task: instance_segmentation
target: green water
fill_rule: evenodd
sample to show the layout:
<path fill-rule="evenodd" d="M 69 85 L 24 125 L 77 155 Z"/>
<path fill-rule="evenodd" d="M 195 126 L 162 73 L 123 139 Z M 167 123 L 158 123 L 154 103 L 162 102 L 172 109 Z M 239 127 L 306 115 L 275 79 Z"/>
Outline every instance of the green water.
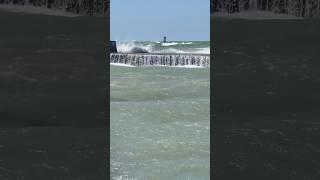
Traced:
<path fill-rule="evenodd" d="M 205 180 L 209 179 L 209 168 L 210 160 L 209 141 L 210 127 L 209 116 L 210 112 L 209 105 L 209 68 L 183 68 L 161 67 L 125 67 L 111 66 L 110 70 L 111 80 L 110 86 L 111 90 L 111 131 L 111 175 L 112 179 L 160 180 L 175 180 L 180 179 Z"/>

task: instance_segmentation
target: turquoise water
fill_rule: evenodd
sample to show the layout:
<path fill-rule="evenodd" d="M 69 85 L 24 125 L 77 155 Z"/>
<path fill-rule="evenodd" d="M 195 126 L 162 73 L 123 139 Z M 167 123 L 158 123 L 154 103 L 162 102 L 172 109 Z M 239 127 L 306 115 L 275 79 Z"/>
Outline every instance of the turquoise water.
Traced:
<path fill-rule="evenodd" d="M 180 179 L 205 180 L 209 179 L 209 166 L 210 162 L 209 139 L 210 127 L 209 116 L 210 112 L 209 105 L 209 68 L 185 68 L 163 67 L 127 67 L 111 66 L 110 70 L 111 80 L 110 86 L 111 90 L 111 126 L 110 130 L 111 136 L 111 179 L 161 180 L 175 180 Z"/>

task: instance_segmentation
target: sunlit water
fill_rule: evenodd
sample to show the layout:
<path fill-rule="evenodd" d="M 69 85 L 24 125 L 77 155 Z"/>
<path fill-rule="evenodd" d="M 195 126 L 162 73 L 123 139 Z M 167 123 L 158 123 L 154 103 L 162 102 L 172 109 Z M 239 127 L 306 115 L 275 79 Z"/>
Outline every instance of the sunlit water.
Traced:
<path fill-rule="evenodd" d="M 209 180 L 210 151 L 209 146 L 210 123 L 209 116 L 210 112 L 209 103 L 209 68 L 188 68 L 166 67 L 121 67 L 111 65 L 110 71 L 111 103 L 111 126 L 110 130 L 111 136 L 111 179 L 160 180 L 177 180 L 181 179 L 200 180 Z"/>

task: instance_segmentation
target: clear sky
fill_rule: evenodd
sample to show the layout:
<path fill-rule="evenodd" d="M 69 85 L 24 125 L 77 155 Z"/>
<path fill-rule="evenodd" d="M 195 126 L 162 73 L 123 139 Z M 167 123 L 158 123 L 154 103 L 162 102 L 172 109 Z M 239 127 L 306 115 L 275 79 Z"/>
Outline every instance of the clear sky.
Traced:
<path fill-rule="evenodd" d="M 110 0 L 110 16 L 111 40 L 124 41 L 132 40 L 143 41 L 147 40 L 156 41 L 161 41 L 163 36 L 167 36 L 167 41 L 184 41 L 188 40 L 193 41 L 199 40 L 200 41 L 210 41 L 210 0 Z"/>

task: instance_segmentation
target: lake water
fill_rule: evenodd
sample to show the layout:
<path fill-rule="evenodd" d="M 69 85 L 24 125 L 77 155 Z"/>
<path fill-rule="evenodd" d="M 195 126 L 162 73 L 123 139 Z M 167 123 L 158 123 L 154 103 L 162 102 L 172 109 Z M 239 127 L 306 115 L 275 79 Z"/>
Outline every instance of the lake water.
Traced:
<path fill-rule="evenodd" d="M 111 178 L 115 180 L 175 180 L 179 179 L 202 180 L 208 180 L 210 167 L 210 108 L 209 104 L 210 82 L 210 75 L 209 68 L 154 67 L 124 67 L 111 65 L 110 69 L 111 109 L 110 135 L 111 141 Z"/>

